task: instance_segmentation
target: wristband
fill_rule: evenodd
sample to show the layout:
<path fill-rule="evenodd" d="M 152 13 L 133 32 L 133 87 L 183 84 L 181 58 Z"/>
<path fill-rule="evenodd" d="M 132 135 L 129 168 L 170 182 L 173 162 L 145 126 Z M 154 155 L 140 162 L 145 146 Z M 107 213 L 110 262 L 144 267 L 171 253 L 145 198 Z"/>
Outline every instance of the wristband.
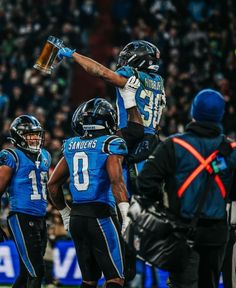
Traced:
<path fill-rule="evenodd" d="M 120 202 L 118 205 L 122 218 L 123 219 L 125 219 L 127 217 L 127 213 L 130 205 L 129 204 L 128 202 Z"/>
<path fill-rule="evenodd" d="M 71 211 L 70 207 L 66 205 L 66 207 L 60 210 L 59 209 L 59 213 L 60 213 L 62 217 L 66 217 L 70 215 L 70 211 Z"/>

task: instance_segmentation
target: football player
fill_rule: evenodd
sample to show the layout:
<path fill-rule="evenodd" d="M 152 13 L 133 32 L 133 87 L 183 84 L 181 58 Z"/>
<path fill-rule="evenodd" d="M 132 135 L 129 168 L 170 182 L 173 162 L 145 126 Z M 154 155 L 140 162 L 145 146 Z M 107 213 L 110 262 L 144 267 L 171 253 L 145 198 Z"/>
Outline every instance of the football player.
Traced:
<path fill-rule="evenodd" d="M 11 124 L 10 129 L 11 139 L 15 147 L 5 149 L 0 152 L 0 196 L 4 193 L 8 187 L 10 210 L 8 221 L 9 229 L 19 254 L 20 262 L 20 273 L 13 285 L 14 288 L 28 287 L 31 288 L 40 288 L 44 272 L 44 267 L 43 256 L 45 251 L 47 239 L 47 234 L 45 217 L 47 202 L 47 187 L 48 173 L 51 161 L 50 153 L 42 148 L 43 143 L 44 131 L 39 122 L 35 117 L 27 115 L 23 115 L 16 118 Z"/>
<path fill-rule="evenodd" d="M 48 183 L 49 193 L 52 201 L 61 214 L 65 228 L 70 231 L 75 246 L 78 261 L 82 275 L 82 288 L 92 288 L 97 287 L 97 283 L 103 273 L 106 280 L 106 287 L 111 288 L 119 288 L 124 286 L 124 272 L 123 245 L 120 231 L 124 231 L 128 223 L 127 211 L 129 206 L 125 183 L 122 174 L 122 162 L 127 153 L 127 147 L 125 141 L 121 138 L 115 135 L 116 129 L 116 114 L 111 104 L 102 98 L 95 98 L 80 105 L 74 113 L 72 120 L 72 127 L 74 132 L 79 135 L 65 141 L 63 156 L 53 172 Z M 70 182 L 70 190 L 72 197 L 72 205 L 71 210 L 65 203 L 62 186 L 69 176 Z M 117 203 L 122 217 L 122 230 L 120 228 L 116 213 L 116 205 Z"/>
<path fill-rule="evenodd" d="M 163 109 L 166 104 L 166 100 L 162 76 L 157 73 L 159 68 L 158 64 L 160 56 L 160 52 L 158 48 L 150 42 L 141 40 L 131 42 L 125 46 L 119 55 L 117 63 L 117 71 L 115 72 L 105 67 L 92 59 L 82 55 L 69 48 L 61 48 L 58 53 L 59 58 L 73 58 L 84 70 L 90 74 L 101 78 L 115 85 L 116 89 L 116 101 L 118 117 L 118 127 L 126 141 L 129 149 L 129 160 L 134 163 L 138 163 L 147 158 L 150 153 L 156 145 L 158 141 L 157 137 L 159 124 Z M 141 83 L 135 94 L 131 93 L 122 89 L 125 85 L 131 76 L 135 76 Z M 141 169 L 143 164 L 135 168 Z M 129 121 L 130 115 L 132 115 L 132 121 Z"/>

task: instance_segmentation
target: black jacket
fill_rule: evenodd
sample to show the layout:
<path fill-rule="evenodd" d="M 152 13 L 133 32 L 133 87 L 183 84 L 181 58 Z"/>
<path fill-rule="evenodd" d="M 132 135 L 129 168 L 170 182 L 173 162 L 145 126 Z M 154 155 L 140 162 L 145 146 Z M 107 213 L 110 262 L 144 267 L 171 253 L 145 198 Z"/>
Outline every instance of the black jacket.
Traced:
<path fill-rule="evenodd" d="M 200 163 L 187 151 L 173 142 L 173 137 L 181 138 L 189 143 L 197 149 L 201 155 L 205 158 L 212 152 L 217 149 L 224 138 L 220 126 L 207 122 L 191 122 L 186 128 L 186 133 L 174 135 L 168 138 L 158 146 L 149 158 L 137 179 L 138 190 L 147 198 L 153 201 L 162 201 L 163 197 L 163 184 L 165 184 L 165 190 L 167 193 L 168 203 L 171 210 L 177 215 L 189 219 L 193 218 L 201 193 L 204 189 L 208 173 L 205 171 L 201 172 L 191 184 L 182 197 L 178 197 L 177 192 L 180 186 L 191 173 Z M 227 197 L 223 199 L 216 184 L 214 184 L 210 192 L 204 208 L 202 217 L 210 219 L 225 219 L 226 215 L 225 204 Z M 230 154 L 229 162 L 227 159 L 227 169 L 219 175 L 226 189 L 227 193 L 230 187 L 232 179 L 232 171 L 236 166 L 236 150 Z"/>

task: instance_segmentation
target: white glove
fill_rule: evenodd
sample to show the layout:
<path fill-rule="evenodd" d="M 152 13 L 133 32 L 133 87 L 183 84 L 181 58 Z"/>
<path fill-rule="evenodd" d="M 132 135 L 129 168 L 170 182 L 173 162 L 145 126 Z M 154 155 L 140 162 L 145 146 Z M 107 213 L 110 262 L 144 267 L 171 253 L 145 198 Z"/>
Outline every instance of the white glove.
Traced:
<path fill-rule="evenodd" d="M 140 83 L 139 79 L 134 76 L 133 76 L 129 78 L 126 84 L 123 88 L 118 88 L 121 96 L 123 98 L 125 109 L 128 109 L 136 106 L 136 102 L 135 98 L 136 92 L 140 85 Z"/>
<path fill-rule="evenodd" d="M 229 220 L 230 225 L 231 225 L 235 226 L 236 224 L 236 201 L 232 201 L 232 202 L 227 204 L 226 209 L 228 214 Z"/>
<path fill-rule="evenodd" d="M 125 231 L 130 221 L 130 219 L 127 215 L 127 214 L 129 207 L 129 203 L 127 202 L 122 202 L 118 204 L 119 209 L 122 217 L 122 225 L 121 232 L 122 236 Z"/>
<path fill-rule="evenodd" d="M 66 207 L 64 209 L 60 210 L 59 211 L 61 215 L 63 222 L 64 227 L 66 231 L 69 231 L 70 214 L 71 209 L 70 208 L 70 207 L 66 205 Z"/>

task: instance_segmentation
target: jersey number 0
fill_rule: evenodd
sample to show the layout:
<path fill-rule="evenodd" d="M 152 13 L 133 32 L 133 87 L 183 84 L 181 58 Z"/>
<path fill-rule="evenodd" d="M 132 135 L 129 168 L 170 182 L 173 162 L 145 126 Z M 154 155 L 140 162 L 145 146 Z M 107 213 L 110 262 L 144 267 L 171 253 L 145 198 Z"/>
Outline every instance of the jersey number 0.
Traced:
<path fill-rule="evenodd" d="M 86 153 L 84 152 L 76 152 L 73 158 L 73 171 L 74 185 L 78 191 L 83 191 L 88 189 L 89 183 L 88 164 L 88 157 Z M 79 174 L 81 174 L 82 172 L 82 179 L 80 179 Z"/>

